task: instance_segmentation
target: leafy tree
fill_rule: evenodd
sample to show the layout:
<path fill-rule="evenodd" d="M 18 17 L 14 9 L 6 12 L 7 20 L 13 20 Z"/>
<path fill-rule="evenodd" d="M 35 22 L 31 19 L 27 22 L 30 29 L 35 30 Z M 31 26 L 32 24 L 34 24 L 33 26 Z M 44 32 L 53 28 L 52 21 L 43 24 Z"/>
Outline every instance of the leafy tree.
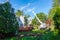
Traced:
<path fill-rule="evenodd" d="M 56 9 L 60 4 L 60 1 L 58 0 L 53 0 L 53 4 L 52 7 L 49 12 L 48 17 L 49 19 L 53 20 L 53 17 L 55 13 Z"/>
<path fill-rule="evenodd" d="M 23 13 L 23 12 L 19 10 L 16 12 L 16 16 L 19 17 L 24 14 Z"/>
<path fill-rule="evenodd" d="M 55 14 L 53 18 L 55 26 L 55 28 L 60 30 L 60 7 L 57 7 L 56 10 Z M 59 32 L 60 34 L 60 31 Z"/>
<path fill-rule="evenodd" d="M 47 16 L 43 13 L 42 12 L 37 14 L 36 14 L 39 19 L 43 22 L 45 22 L 45 21 L 47 18 Z M 33 24 L 36 25 L 40 25 L 39 21 L 36 19 L 36 16 L 32 21 Z"/>
<path fill-rule="evenodd" d="M 55 13 L 57 7 L 60 6 L 60 0 L 53 0 L 53 4 L 52 7 L 49 12 L 48 17 L 49 19 L 53 20 L 53 17 Z"/>
<path fill-rule="evenodd" d="M 14 10 L 9 2 L 7 2 L 3 4 L 0 4 L 0 33 L 14 33 L 15 35 L 15 33 L 18 29 L 18 25 L 14 12 Z"/>
<path fill-rule="evenodd" d="M 55 7 L 60 6 L 60 0 L 53 0 L 53 7 Z"/>
<path fill-rule="evenodd" d="M 60 0 L 53 0 L 53 4 L 51 9 L 50 10 L 48 15 L 48 19 L 52 20 L 52 25 L 50 25 L 54 27 L 55 26 L 54 23 L 53 17 L 55 16 L 57 8 L 60 6 Z M 51 28 L 52 28 L 52 27 L 51 26 Z"/>
<path fill-rule="evenodd" d="M 52 8 L 52 10 L 51 8 L 48 15 L 48 19 L 54 20 L 53 19 L 54 15 L 56 10 L 56 8 Z"/>

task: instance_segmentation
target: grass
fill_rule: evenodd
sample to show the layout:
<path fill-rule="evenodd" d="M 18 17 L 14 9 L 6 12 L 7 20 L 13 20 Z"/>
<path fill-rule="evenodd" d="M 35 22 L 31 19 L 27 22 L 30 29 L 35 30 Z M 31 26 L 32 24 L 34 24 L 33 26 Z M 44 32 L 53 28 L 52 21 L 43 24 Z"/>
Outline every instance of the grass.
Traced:
<path fill-rule="evenodd" d="M 31 36 L 26 36 L 28 37 L 24 37 L 19 40 L 37 40 L 39 38 Z"/>
<path fill-rule="evenodd" d="M 17 38 L 16 37 L 12 37 L 10 38 L 0 39 L 1 40 L 17 40 Z"/>

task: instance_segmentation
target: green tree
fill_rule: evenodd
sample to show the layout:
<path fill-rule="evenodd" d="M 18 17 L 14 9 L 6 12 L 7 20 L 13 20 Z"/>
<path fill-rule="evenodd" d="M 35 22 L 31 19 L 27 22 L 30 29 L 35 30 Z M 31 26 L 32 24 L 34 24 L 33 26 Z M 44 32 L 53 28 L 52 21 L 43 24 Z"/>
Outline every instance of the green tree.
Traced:
<path fill-rule="evenodd" d="M 58 0 L 53 0 L 52 3 L 53 1 L 52 7 L 49 12 L 48 17 L 49 19 L 53 20 L 53 17 L 55 13 L 56 9 L 60 4 L 60 1 Z"/>
<path fill-rule="evenodd" d="M 14 11 L 14 10 L 9 2 L 7 2 L 3 4 L 0 4 L 0 33 L 14 33 L 15 35 L 15 33 L 18 29 L 18 23 L 15 16 Z"/>
<path fill-rule="evenodd" d="M 60 6 L 60 0 L 53 0 L 53 7 L 55 7 Z"/>
<path fill-rule="evenodd" d="M 49 19 L 53 20 L 53 17 L 55 13 L 57 7 L 60 6 L 60 0 L 53 0 L 53 4 L 52 7 L 49 12 L 48 17 Z"/>
<path fill-rule="evenodd" d="M 45 22 L 47 18 L 46 14 L 42 13 L 44 12 L 39 12 L 41 13 L 36 14 L 39 19 L 43 22 Z M 33 24 L 36 25 L 40 25 L 39 21 L 36 19 L 36 16 L 32 21 Z"/>
<path fill-rule="evenodd" d="M 48 19 L 52 20 L 52 22 L 51 29 L 53 25 L 53 28 L 55 26 L 54 23 L 53 17 L 55 16 L 57 8 L 58 7 L 60 6 L 60 0 L 53 0 L 52 8 L 50 10 L 48 15 Z"/>
<path fill-rule="evenodd" d="M 60 7 L 57 7 L 56 10 L 55 14 L 53 18 L 55 26 L 55 28 L 59 30 L 59 34 L 60 32 Z"/>
<path fill-rule="evenodd" d="M 57 8 L 54 8 L 50 9 L 48 16 L 48 20 L 49 19 L 53 20 L 53 17 L 55 13 L 56 9 Z"/>
<path fill-rule="evenodd" d="M 16 12 L 16 16 L 19 17 L 24 14 L 23 13 L 23 12 L 19 10 Z"/>

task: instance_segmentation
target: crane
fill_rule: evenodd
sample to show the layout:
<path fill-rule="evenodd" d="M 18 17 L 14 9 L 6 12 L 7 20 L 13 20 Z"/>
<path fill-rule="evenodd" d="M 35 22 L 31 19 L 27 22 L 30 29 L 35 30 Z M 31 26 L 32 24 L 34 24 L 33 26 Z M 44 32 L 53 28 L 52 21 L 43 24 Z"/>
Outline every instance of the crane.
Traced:
<path fill-rule="evenodd" d="M 39 19 L 34 11 L 34 7 L 33 9 L 29 9 L 28 11 L 33 13 L 36 18 L 40 24 L 39 29 L 42 28 L 46 28 L 46 23 L 44 23 L 40 20 Z"/>

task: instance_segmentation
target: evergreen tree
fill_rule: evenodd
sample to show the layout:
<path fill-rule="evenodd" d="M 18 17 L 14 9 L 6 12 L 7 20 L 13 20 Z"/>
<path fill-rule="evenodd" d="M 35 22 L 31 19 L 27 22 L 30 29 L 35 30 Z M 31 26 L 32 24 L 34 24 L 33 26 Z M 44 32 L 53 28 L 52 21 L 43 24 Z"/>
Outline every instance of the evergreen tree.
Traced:
<path fill-rule="evenodd" d="M 7 2 L 3 4 L 0 4 L 0 33 L 15 33 L 16 32 L 18 28 L 18 24 L 14 13 L 14 10 L 9 2 Z"/>

